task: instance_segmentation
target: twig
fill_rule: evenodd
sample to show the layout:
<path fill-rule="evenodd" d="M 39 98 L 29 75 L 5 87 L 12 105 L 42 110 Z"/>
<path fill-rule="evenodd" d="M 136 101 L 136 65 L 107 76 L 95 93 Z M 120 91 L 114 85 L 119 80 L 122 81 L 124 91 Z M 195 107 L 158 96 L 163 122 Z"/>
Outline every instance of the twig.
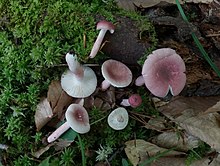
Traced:
<path fill-rule="evenodd" d="M 205 36 L 207 37 L 216 37 L 220 36 L 220 33 L 216 33 L 218 34 L 209 34 Z"/>

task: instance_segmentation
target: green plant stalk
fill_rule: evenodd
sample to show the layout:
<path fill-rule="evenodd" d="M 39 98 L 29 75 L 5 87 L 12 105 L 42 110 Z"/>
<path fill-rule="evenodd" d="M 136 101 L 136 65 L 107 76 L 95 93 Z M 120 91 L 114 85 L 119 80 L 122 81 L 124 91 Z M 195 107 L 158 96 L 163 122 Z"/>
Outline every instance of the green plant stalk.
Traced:
<path fill-rule="evenodd" d="M 82 165 L 85 166 L 86 166 L 86 161 L 84 149 L 81 138 L 79 134 L 77 134 L 77 136 L 78 138 L 81 151 L 82 159 Z"/>
<path fill-rule="evenodd" d="M 107 115 L 98 120 L 91 123 L 90 125 L 93 125 L 101 121 L 107 117 Z"/>
<path fill-rule="evenodd" d="M 209 64 L 211 67 L 216 73 L 220 78 L 220 71 L 218 67 L 213 63 L 211 59 L 208 55 L 198 39 L 194 32 L 191 33 L 193 34 L 191 34 L 194 41 L 202 54 L 205 59 Z M 182 17 L 184 21 L 188 23 L 188 20 L 182 8 L 180 2 L 179 4 L 179 0 L 176 0 L 176 3 Z"/>

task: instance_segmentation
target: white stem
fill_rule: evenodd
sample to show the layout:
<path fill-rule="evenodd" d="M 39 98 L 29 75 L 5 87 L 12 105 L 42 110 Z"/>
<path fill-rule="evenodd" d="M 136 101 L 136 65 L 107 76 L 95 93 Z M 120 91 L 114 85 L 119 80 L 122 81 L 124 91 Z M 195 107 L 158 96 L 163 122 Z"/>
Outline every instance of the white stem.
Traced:
<path fill-rule="evenodd" d="M 130 106 L 129 100 L 127 99 L 123 99 L 121 103 L 120 104 L 120 105 L 125 106 Z"/>
<path fill-rule="evenodd" d="M 94 58 L 98 52 L 100 48 L 102 42 L 107 31 L 108 30 L 101 29 L 97 38 L 94 44 L 90 54 L 89 57 L 90 58 Z"/>
<path fill-rule="evenodd" d="M 78 62 L 77 57 L 78 56 L 68 53 L 66 55 L 66 61 L 68 65 L 70 71 L 74 73 L 77 77 L 77 78 L 82 79 L 84 75 L 84 70 L 82 65 Z"/>
<path fill-rule="evenodd" d="M 145 82 L 143 76 L 142 75 L 138 77 L 135 81 L 135 85 L 137 86 L 141 86 L 145 84 Z"/>
<path fill-rule="evenodd" d="M 75 104 L 80 104 L 78 105 L 84 106 L 84 98 L 80 98 L 82 99 L 76 99 Z"/>
<path fill-rule="evenodd" d="M 106 80 L 104 80 L 101 84 L 101 89 L 103 90 L 107 90 L 110 86 L 111 84 Z"/>
<path fill-rule="evenodd" d="M 48 142 L 50 143 L 56 140 L 57 139 L 65 132 L 70 128 L 69 124 L 66 122 L 63 124 L 52 133 L 47 139 Z"/>

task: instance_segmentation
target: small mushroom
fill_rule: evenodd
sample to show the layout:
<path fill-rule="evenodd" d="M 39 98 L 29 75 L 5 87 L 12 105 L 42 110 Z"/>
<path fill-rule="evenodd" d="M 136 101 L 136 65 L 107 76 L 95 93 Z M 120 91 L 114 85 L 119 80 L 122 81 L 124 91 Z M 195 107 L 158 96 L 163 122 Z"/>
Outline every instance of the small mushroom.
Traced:
<path fill-rule="evenodd" d="M 127 99 L 123 99 L 121 103 L 119 103 L 123 106 L 130 106 L 134 108 L 135 108 L 141 105 L 142 101 L 142 99 L 140 95 L 138 94 L 133 94 Z"/>
<path fill-rule="evenodd" d="M 66 54 L 66 59 L 69 69 L 70 70 L 68 70 L 62 74 L 61 81 L 61 85 L 64 91 L 69 95 L 76 98 L 84 98 L 89 96 L 95 91 L 97 84 L 97 78 L 93 70 L 89 67 L 81 65 L 77 60 L 77 56 L 69 53 Z"/>
<path fill-rule="evenodd" d="M 90 58 L 94 58 L 99 50 L 100 47 L 105 35 L 108 30 L 109 30 L 111 34 L 114 33 L 115 27 L 112 23 L 104 20 L 100 21 L 99 21 L 97 25 L 97 30 L 100 30 L 99 34 L 94 44 L 90 54 L 89 56 Z"/>
<path fill-rule="evenodd" d="M 71 104 L 67 109 L 66 114 L 65 112 L 66 122 L 63 124 L 52 133 L 47 139 L 48 142 L 50 143 L 56 140 L 57 139 L 65 132 L 71 127 L 72 129 L 78 133 L 83 134 L 89 132 L 90 129 L 89 118 L 88 114 L 85 108 L 79 104 Z"/>
<path fill-rule="evenodd" d="M 105 79 L 102 83 L 101 85 L 101 89 L 104 90 L 105 90 L 111 85 L 115 87 L 120 88 L 128 86 L 131 83 L 132 79 L 132 73 L 130 69 L 124 64 L 118 61 L 110 59 L 111 60 L 108 60 L 103 63 L 101 68 L 102 74 Z"/>
<path fill-rule="evenodd" d="M 107 122 L 108 121 L 109 126 L 115 130 L 121 130 L 125 128 L 127 126 L 129 118 L 128 113 L 126 109 L 122 107 L 118 107 L 118 108 L 114 110 L 109 114 L 108 118 Z"/>
<path fill-rule="evenodd" d="M 163 48 L 153 51 L 147 58 L 144 63 L 142 70 L 142 75 L 146 86 L 153 95 L 160 97 L 165 97 L 168 93 L 170 90 L 170 93 L 174 96 L 178 95 L 183 89 L 185 85 L 186 81 L 185 68 L 185 64 L 183 60 L 173 49 L 169 48 Z"/>

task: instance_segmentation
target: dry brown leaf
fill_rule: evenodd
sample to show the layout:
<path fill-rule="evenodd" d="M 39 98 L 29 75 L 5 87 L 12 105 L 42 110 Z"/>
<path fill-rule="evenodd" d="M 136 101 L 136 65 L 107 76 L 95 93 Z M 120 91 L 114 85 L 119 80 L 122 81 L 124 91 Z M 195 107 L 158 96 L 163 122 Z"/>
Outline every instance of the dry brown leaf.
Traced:
<path fill-rule="evenodd" d="M 52 109 L 54 109 L 57 104 L 58 101 L 61 95 L 62 91 L 62 89 L 60 81 L 56 80 L 53 80 L 49 86 L 47 94 L 47 97 L 48 101 L 51 105 Z"/>
<path fill-rule="evenodd" d="M 180 136 L 177 132 L 173 132 L 173 131 L 171 132 L 165 132 L 160 134 L 152 139 L 152 142 L 160 147 L 166 148 L 169 149 L 175 147 L 176 150 L 181 151 L 187 152 L 189 150 L 198 147 L 200 140 L 197 138 L 191 135 L 189 135 L 185 133 L 182 133 Z"/>
<path fill-rule="evenodd" d="M 57 139 L 59 140 L 55 142 L 54 147 L 56 151 L 62 150 L 63 149 L 69 146 L 70 146 L 73 141 L 69 141 L 64 139 Z"/>
<path fill-rule="evenodd" d="M 135 10 L 135 6 L 139 7 L 146 8 L 152 7 L 165 2 L 171 4 L 176 4 L 175 1 L 176 0 L 116 0 L 118 6 L 121 8 L 128 10 Z M 209 4 L 215 0 L 180 0 L 179 1 L 182 5 L 183 1 L 185 3 L 202 3 Z"/>
<path fill-rule="evenodd" d="M 176 97 L 175 97 L 168 103 L 167 104 L 160 107 L 157 107 L 159 111 L 172 120 L 180 116 L 184 113 L 185 110 L 189 110 L 189 109 L 193 110 L 192 112 L 192 116 L 195 115 L 201 114 L 201 113 L 206 111 L 209 108 L 214 105 L 218 102 L 220 97 L 219 96 L 203 97 L 196 96 L 192 97 L 186 97 L 178 96 Z"/>
<path fill-rule="evenodd" d="M 53 115 L 51 106 L 50 105 L 47 99 L 48 98 L 43 98 L 37 106 L 37 108 L 35 114 L 35 124 L 38 132 L 47 122 L 49 122 Z"/>
<path fill-rule="evenodd" d="M 220 121 L 220 115 L 217 113 L 213 113 L 196 116 L 193 117 L 186 113 L 179 117 L 174 120 L 184 129 L 189 133 L 199 138 L 208 144 L 217 151 L 220 152 L 220 139 L 216 139 L 219 138 L 220 138 L 220 125 L 219 127 Z M 186 112 L 188 111 L 190 110 L 186 110 Z"/>
<path fill-rule="evenodd" d="M 209 113 L 220 112 L 220 101 L 218 102 L 213 106 L 207 109 L 204 113 L 204 114 Z"/>
<path fill-rule="evenodd" d="M 145 128 L 155 130 L 160 132 L 161 131 L 167 129 L 165 125 L 166 123 L 166 121 L 164 117 L 157 117 L 150 119 L 144 126 Z"/>
<path fill-rule="evenodd" d="M 125 148 L 125 152 L 127 156 L 131 163 L 135 166 L 147 159 L 149 157 L 151 157 L 160 153 L 167 151 L 167 149 L 158 147 L 158 146 L 149 142 L 142 140 L 138 139 L 136 140 L 132 140 L 128 141 L 125 143 L 126 147 Z M 170 151 L 163 155 L 166 156 L 172 156 L 181 155 L 185 153 L 174 151 Z"/>
<path fill-rule="evenodd" d="M 54 114 L 58 114 L 58 118 L 61 119 L 65 111 L 68 107 L 70 104 L 74 102 L 74 98 L 70 96 L 64 91 L 62 91 L 59 99 L 56 106 L 55 107 L 53 111 Z"/>
<path fill-rule="evenodd" d="M 202 113 L 205 112 L 208 108 L 212 106 L 219 100 L 219 96 L 215 97 L 182 97 L 178 97 L 174 100 L 165 106 L 159 108 L 160 111 L 175 122 L 189 133 L 199 138 L 203 141 L 210 145 L 213 148 L 220 152 L 220 140 L 215 138 L 220 138 L 220 129 L 219 125 L 220 119 L 220 115 L 217 113 L 212 113 L 206 114 Z"/>
<path fill-rule="evenodd" d="M 162 157 L 158 159 L 149 166 L 186 166 L 186 158 L 182 157 Z M 197 160 L 190 164 L 190 166 L 219 166 L 220 164 L 220 158 L 218 155 L 218 157 L 213 159 L 213 161 L 210 160 L 210 157 L 205 157 L 200 160 Z"/>
<path fill-rule="evenodd" d="M 37 151 L 32 153 L 32 155 L 36 158 L 38 158 L 44 153 L 48 150 L 50 149 L 50 147 L 54 145 L 54 143 L 50 143 L 52 144 L 49 144 L 45 147 L 42 148 Z"/>

